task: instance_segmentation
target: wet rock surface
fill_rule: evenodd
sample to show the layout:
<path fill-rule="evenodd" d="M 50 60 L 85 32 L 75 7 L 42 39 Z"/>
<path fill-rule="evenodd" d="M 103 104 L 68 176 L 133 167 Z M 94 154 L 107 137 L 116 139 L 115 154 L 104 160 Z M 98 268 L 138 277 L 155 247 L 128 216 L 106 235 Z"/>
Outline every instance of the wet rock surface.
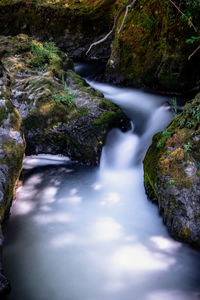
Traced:
<path fill-rule="evenodd" d="M 8 85 L 9 80 L 6 73 L 6 69 L 0 64 L 0 131 L 0 223 L 4 218 L 6 213 L 9 209 L 13 197 L 15 186 L 19 177 L 21 171 L 25 148 L 25 144 L 21 127 L 21 119 L 19 114 L 13 105 L 11 101 L 9 83 Z M 0 228 L 1 235 L 0 233 L 0 294 L 10 291 L 10 286 L 8 281 L 3 274 L 2 259 L 2 254 L 3 236 Z"/>
<path fill-rule="evenodd" d="M 57 154 L 59 153 L 89 164 L 96 164 L 98 163 L 105 136 L 109 128 L 114 127 L 118 127 L 127 128 L 129 122 L 120 109 L 105 99 L 102 94 L 96 91 L 92 88 L 78 75 L 73 70 L 73 65 L 72 61 L 52 44 L 37 42 L 25 35 L 20 35 L 16 37 L 1 37 L 2 49 L 5 44 L 6 52 L 2 57 L 2 62 L 7 71 L 11 93 L 12 103 L 18 111 L 22 119 L 22 125 L 27 145 L 26 150 L 26 154 L 33 154 L 44 153 Z"/>
<path fill-rule="evenodd" d="M 54 41 L 63 51 L 67 52 L 69 56 L 75 59 L 87 59 L 86 53 L 90 45 L 94 40 L 98 40 L 105 35 L 112 25 L 112 17 L 107 11 L 111 6 L 104 1 L 98 5 L 86 5 L 79 2 L 71 1 L 76 3 L 69 4 L 64 1 L 42 1 L 3 1 L 0 5 L 1 6 L 0 21 L 0 32 L 4 35 L 16 35 L 20 33 L 25 33 L 37 39 L 47 41 Z M 103 45 L 103 47 L 96 47 L 92 51 L 89 59 L 94 59 L 107 60 L 109 58 L 111 50 L 110 47 L 111 41 L 109 38 Z"/>
<path fill-rule="evenodd" d="M 194 100 L 186 105 L 183 112 L 175 117 L 174 119 L 164 132 L 156 134 L 153 139 L 153 143 L 149 149 L 144 160 L 144 169 L 145 185 L 146 191 L 150 199 L 158 203 L 159 210 L 170 233 L 176 238 L 200 248 L 200 151 L 200 141 L 199 137 L 200 127 L 199 117 L 200 109 L 200 95 L 198 94 Z"/>

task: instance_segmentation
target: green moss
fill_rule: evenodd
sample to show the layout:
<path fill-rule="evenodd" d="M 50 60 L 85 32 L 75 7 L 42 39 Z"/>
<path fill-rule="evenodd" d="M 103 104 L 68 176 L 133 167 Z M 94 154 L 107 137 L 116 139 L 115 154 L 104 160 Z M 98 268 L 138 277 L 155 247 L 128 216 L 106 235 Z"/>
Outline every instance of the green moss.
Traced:
<path fill-rule="evenodd" d="M 144 179 L 144 184 L 146 192 L 150 200 L 154 202 L 157 202 L 158 200 L 157 192 L 154 186 L 154 183 L 150 178 L 147 173 L 148 172 L 145 172 Z"/>
<path fill-rule="evenodd" d="M 53 93 L 57 91 L 58 89 L 61 90 L 61 87 L 53 81 L 51 77 L 50 78 L 48 77 L 40 76 L 42 77 L 31 78 L 26 81 L 26 83 L 25 87 L 29 90 L 31 94 L 38 90 L 39 89 L 41 89 L 43 93 L 42 92 L 42 96 L 43 98 L 46 93 L 46 96 L 48 96 Z M 32 99 L 29 100 L 32 101 Z"/>
<path fill-rule="evenodd" d="M 20 116 L 19 113 L 16 108 L 13 108 L 13 111 L 10 116 L 10 124 L 13 129 L 13 130 L 18 131 L 22 130 L 21 129 L 22 121 Z"/>
<path fill-rule="evenodd" d="M 18 172 L 21 167 L 22 162 L 24 153 L 24 145 L 20 144 L 16 144 L 15 141 L 11 140 L 8 140 L 1 144 L 1 145 L 6 154 L 6 158 L 3 159 L 2 162 L 7 164 L 9 168 L 9 172 L 11 176 L 12 173 L 12 176 L 17 177 Z"/>
<path fill-rule="evenodd" d="M 189 241 L 191 236 L 191 232 L 190 230 L 187 226 L 183 226 L 182 230 L 178 232 L 178 236 L 181 240 L 185 241 Z"/>
<path fill-rule="evenodd" d="M 166 224 L 168 219 L 172 214 L 172 210 L 171 209 L 167 209 L 167 210 L 164 215 L 164 223 Z"/>
<path fill-rule="evenodd" d="M 24 150 L 24 145 L 20 144 L 16 144 L 13 140 L 8 140 L 1 144 L 2 149 L 4 150 L 6 154 L 5 158 L 1 160 L 1 164 L 5 164 L 8 168 L 8 172 L 5 189 L 4 190 L 4 199 L 0 208 L 0 220 L 2 220 L 7 209 L 13 196 L 15 184 L 18 179 L 21 172 L 22 167 L 22 163 L 25 149 Z"/>
<path fill-rule="evenodd" d="M 89 86 L 84 79 L 79 76 L 79 75 L 72 71 L 68 71 L 67 74 L 68 77 L 71 78 L 71 79 L 73 83 L 74 84 L 78 87 L 76 88 L 88 87 L 89 87 Z"/>
<path fill-rule="evenodd" d="M 121 117 L 122 119 L 124 116 L 122 111 L 120 109 L 118 112 L 110 111 L 106 111 L 102 112 L 98 118 L 94 120 L 92 124 L 95 125 L 99 125 L 104 127 L 107 128 L 114 125 L 117 121 L 118 123 Z"/>
<path fill-rule="evenodd" d="M 177 11 L 171 3 L 167 1 L 143 0 L 135 3 L 134 8 L 130 10 L 127 16 L 126 21 L 120 33 L 115 35 L 115 39 L 112 45 L 112 49 L 111 60 L 114 61 L 114 66 L 109 62 L 107 66 L 107 70 L 111 75 L 116 77 L 119 73 L 123 75 L 123 81 L 129 84 L 136 83 L 141 84 L 141 82 L 146 85 L 156 88 L 163 89 L 169 91 L 176 91 L 183 92 L 184 85 L 184 91 L 196 85 L 199 79 L 199 72 L 197 66 L 199 59 L 199 54 L 195 57 L 193 57 L 193 61 L 188 62 L 188 55 L 193 52 L 191 45 L 186 44 L 187 38 L 194 34 L 193 29 L 189 27 L 187 21 L 177 15 Z M 196 24 L 199 24 L 198 16 L 200 11 L 200 4 L 192 14 L 193 18 L 196 18 Z M 183 7 L 186 5 L 186 1 L 180 5 Z M 175 3 L 179 6 L 181 3 Z M 119 26 L 122 21 L 120 19 Z"/>
<path fill-rule="evenodd" d="M 0 126 L 4 126 L 4 121 L 8 119 L 9 117 L 9 121 L 12 128 L 17 131 L 20 130 L 21 126 L 21 118 L 18 112 L 14 107 L 12 103 L 8 100 L 7 99 L 4 106 L 4 104 L 0 106 Z"/>
<path fill-rule="evenodd" d="M 70 143 L 70 137 L 68 136 L 66 136 L 66 141 L 67 145 L 70 145 L 71 141 Z"/>
<path fill-rule="evenodd" d="M 113 102 L 106 100 L 108 99 L 102 99 L 104 100 L 100 103 L 99 107 L 103 109 L 111 109 L 113 111 L 117 111 L 118 109 L 118 107 L 112 103 Z"/>
<path fill-rule="evenodd" d="M 0 126 L 3 126 L 4 124 L 4 122 L 8 117 L 9 112 L 8 111 L 6 107 L 7 106 L 2 105 L 1 107 L 0 105 Z"/>
<path fill-rule="evenodd" d="M 80 118 L 88 115 L 89 114 L 89 110 L 88 109 L 84 107 L 81 107 L 77 109 L 77 114 L 78 114 L 77 118 Z"/>
<path fill-rule="evenodd" d="M 101 113 L 99 117 L 97 118 L 99 119 L 95 119 L 93 122 L 94 125 L 104 125 L 108 123 L 116 117 L 114 112 L 110 111 L 106 111 L 106 112 Z"/>
<path fill-rule="evenodd" d="M 159 191 L 159 197 L 165 201 L 165 194 L 164 190 L 168 190 L 170 183 L 180 190 L 184 188 L 188 189 L 192 188 L 195 175 L 189 178 L 185 172 L 186 165 L 197 164 L 200 160 L 200 155 L 199 151 L 200 143 L 199 139 L 200 129 L 200 122 L 196 123 L 193 128 L 188 128 L 187 124 L 193 120 L 195 114 L 199 104 L 199 94 L 194 100 L 186 105 L 182 113 L 178 115 L 176 115 L 169 125 L 166 130 L 161 133 L 156 134 L 153 138 L 152 143 L 146 154 L 144 161 L 144 179 L 145 189 L 151 200 L 152 199 L 156 199 Z M 178 210 L 178 204 L 170 197 L 168 209 L 165 206 L 164 217 L 165 224 L 174 210 Z M 190 230 L 184 227 L 179 234 L 179 238 L 183 240 L 190 240 Z M 191 145 L 189 151 L 185 151 L 184 145 Z M 196 176 L 200 177 L 199 169 L 197 168 Z M 161 143 L 162 147 L 157 147 L 158 143 Z M 168 204 L 168 201 L 164 202 Z"/>
<path fill-rule="evenodd" d="M 150 191 L 150 198 L 151 196 L 151 190 L 152 188 L 153 193 L 157 198 L 157 192 L 155 188 L 155 185 L 158 179 L 158 169 L 159 163 L 158 163 L 162 153 L 160 148 L 157 148 L 156 146 L 162 137 L 162 133 L 155 134 L 152 140 L 152 144 L 148 150 L 146 154 L 145 158 L 143 162 L 144 170 L 144 183 L 146 188 L 147 186 L 147 193 Z M 151 188 L 150 190 L 150 186 L 151 186 Z"/>

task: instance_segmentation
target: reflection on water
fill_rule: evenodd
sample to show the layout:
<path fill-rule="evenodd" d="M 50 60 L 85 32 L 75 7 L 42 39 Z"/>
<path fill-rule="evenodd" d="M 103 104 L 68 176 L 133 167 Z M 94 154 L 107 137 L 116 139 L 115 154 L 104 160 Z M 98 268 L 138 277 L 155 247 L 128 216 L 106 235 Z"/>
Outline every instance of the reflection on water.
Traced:
<path fill-rule="evenodd" d="M 167 107 L 161 105 L 167 100 L 133 90 L 121 89 L 101 84 L 98 88 L 120 105 L 129 112 L 134 124 L 134 131 L 123 133 L 116 129 L 112 130 L 108 136 L 102 155 L 100 168 L 88 167 L 55 157 L 55 161 L 47 157 L 27 157 L 24 164 L 23 186 L 17 190 L 17 199 L 12 208 L 12 216 L 7 225 L 4 261 L 6 274 L 10 279 L 14 291 L 5 299 L 14 300 L 159 300 L 188 300 L 199 299 L 200 289 L 200 254 L 187 246 L 170 238 L 158 214 L 157 207 L 147 200 L 143 185 L 142 159 L 154 133 L 164 128 L 172 117 Z"/>

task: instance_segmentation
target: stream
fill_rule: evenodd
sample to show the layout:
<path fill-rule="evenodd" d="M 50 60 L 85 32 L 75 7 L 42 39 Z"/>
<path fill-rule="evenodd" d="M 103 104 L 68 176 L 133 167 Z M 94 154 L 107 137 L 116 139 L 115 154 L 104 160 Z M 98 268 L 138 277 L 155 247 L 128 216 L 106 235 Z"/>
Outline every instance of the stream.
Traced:
<path fill-rule="evenodd" d="M 158 213 L 158 208 L 147 199 L 143 184 L 143 176 L 142 161 L 154 133 L 164 129 L 174 116 L 166 103 L 169 98 L 152 94 L 136 89 L 116 87 L 108 84 L 94 82 L 89 75 L 87 79 L 89 84 L 104 94 L 106 98 L 119 105 L 132 120 L 132 128 L 127 132 L 122 132 L 118 129 L 113 129 L 108 135 L 103 150 L 99 167 L 91 167 L 70 161 L 67 157 L 46 155 L 25 157 L 23 167 L 23 186 L 18 188 L 16 199 L 11 210 L 11 217 L 7 223 L 5 231 L 4 264 L 5 273 L 12 285 L 12 292 L 4 299 L 13 300 L 186 300 L 200 299 L 200 253 L 186 245 L 172 239 L 169 235 Z M 76 70 L 85 77 L 87 73 L 87 66 L 83 64 L 76 64 Z"/>

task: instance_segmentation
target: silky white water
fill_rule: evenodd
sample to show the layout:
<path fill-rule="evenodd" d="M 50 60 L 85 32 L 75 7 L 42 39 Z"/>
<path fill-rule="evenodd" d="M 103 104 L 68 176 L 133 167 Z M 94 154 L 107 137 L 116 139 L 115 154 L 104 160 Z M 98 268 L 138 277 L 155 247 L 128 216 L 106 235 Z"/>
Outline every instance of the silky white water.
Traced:
<path fill-rule="evenodd" d="M 6 240 L 4 250 L 4 260 L 5 272 L 12 284 L 12 293 L 5 299 L 20 300 L 187 300 L 199 299 L 200 291 L 200 254 L 188 246 L 174 240 L 169 236 L 156 207 L 146 197 L 143 185 L 142 159 L 154 133 L 165 128 L 172 118 L 172 114 L 166 104 L 167 98 L 145 93 L 138 90 L 123 88 L 119 88 L 109 85 L 90 82 L 91 85 L 104 93 L 106 97 L 122 107 L 127 114 L 132 119 L 133 125 L 131 130 L 124 133 L 117 129 L 113 129 L 108 135 L 102 154 L 100 168 L 84 166 L 61 157 L 43 156 L 24 158 L 24 176 L 23 186 L 18 189 L 17 198 L 12 207 L 11 216 L 6 229 Z"/>

